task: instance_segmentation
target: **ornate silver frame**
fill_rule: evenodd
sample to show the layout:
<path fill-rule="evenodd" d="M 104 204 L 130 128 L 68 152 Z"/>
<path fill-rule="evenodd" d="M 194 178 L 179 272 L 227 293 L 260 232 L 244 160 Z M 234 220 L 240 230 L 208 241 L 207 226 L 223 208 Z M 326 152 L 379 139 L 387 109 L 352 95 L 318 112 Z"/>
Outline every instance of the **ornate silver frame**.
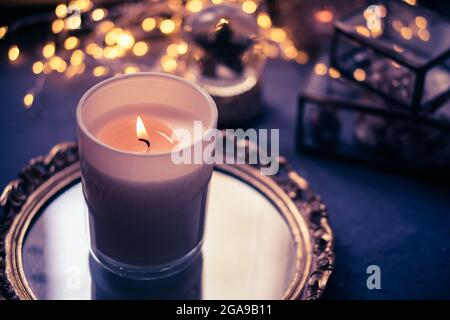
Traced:
<path fill-rule="evenodd" d="M 259 173 L 258 166 L 221 164 L 216 166 L 217 170 L 228 173 L 261 191 L 278 209 L 290 227 L 297 249 L 296 271 L 283 298 L 288 300 L 297 299 L 315 300 L 320 298 L 334 267 L 333 234 L 328 222 L 326 207 L 319 197 L 310 190 L 308 182 L 295 172 L 283 157 L 279 157 L 279 174 L 270 178 Z M 69 142 L 56 145 L 48 155 L 34 158 L 23 168 L 18 178 L 7 185 L 0 197 L 0 203 L 2 210 L 0 217 L 0 299 L 37 299 L 27 281 L 22 264 L 22 246 L 27 230 L 33 219 L 39 212 L 43 205 L 64 188 L 80 178 L 77 145 Z M 247 152 L 251 146 L 246 145 Z M 299 243 L 305 244 L 300 248 Z"/>

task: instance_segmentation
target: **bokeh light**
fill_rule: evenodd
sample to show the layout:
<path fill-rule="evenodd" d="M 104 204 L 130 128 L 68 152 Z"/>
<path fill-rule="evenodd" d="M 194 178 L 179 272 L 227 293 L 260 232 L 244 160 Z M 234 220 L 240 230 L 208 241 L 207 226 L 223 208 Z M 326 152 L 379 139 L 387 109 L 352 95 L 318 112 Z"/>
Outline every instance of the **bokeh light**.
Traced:
<path fill-rule="evenodd" d="M 31 107 L 34 101 L 34 95 L 32 93 L 28 93 L 24 96 L 23 100 L 24 106 L 28 108 Z"/>
<path fill-rule="evenodd" d="M 141 28 L 145 31 L 151 31 L 155 29 L 156 25 L 156 20 L 154 18 L 148 17 L 143 20 L 141 24 Z"/>
<path fill-rule="evenodd" d="M 316 75 L 322 76 L 327 74 L 327 70 L 328 70 L 327 66 L 323 63 L 317 63 L 314 68 L 314 71 Z"/>
<path fill-rule="evenodd" d="M 46 43 L 42 49 L 42 54 L 45 58 L 49 58 L 55 54 L 56 47 L 54 42 L 48 42 L 50 43 Z"/>
<path fill-rule="evenodd" d="M 20 52 L 20 50 L 18 46 L 16 45 L 14 45 L 10 47 L 8 51 L 8 57 L 10 61 L 15 61 L 19 58 Z"/>
<path fill-rule="evenodd" d="M 36 61 L 32 66 L 32 70 L 34 74 L 38 74 L 42 73 L 44 68 L 44 64 L 40 61 Z"/>
<path fill-rule="evenodd" d="M 358 68 L 354 71 L 353 75 L 356 80 L 362 82 L 360 81 L 364 81 L 366 78 L 366 74 L 364 70 L 360 68 Z"/>
<path fill-rule="evenodd" d="M 273 28 L 270 33 L 270 37 L 273 41 L 278 42 L 283 42 L 286 38 L 286 33 L 283 29 L 279 28 Z"/>
<path fill-rule="evenodd" d="M 98 8 L 93 11 L 92 10 L 91 16 L 92 20 L 97 21 L 99 21 L 106 17 L 107 13 L 106 9 Z"/>
<path fill-rule="evenodd" d="M 173 20 L 167 19 L 166 19 L 162 21 L 160 25 L 160 29 L 163 34 L 169 34 L 171 33 L 175 30 L 176 26 Z"/>
<path fill-rule="evenodd" d="M 254 1 L 250 0 L 247 0 L 242 3 L 242 11 L 243 11 L 248 14 L 253 14 L 257 9 L 257 5 Z"/>
<path fill-rule="evenodd" d="M 78 38 L 74 36 L 69 36 L 64 42 L 64 48 L 67 50 L 71 50 L 77 48 L 79 44 L 79 40 Z"/>
<path fill-rule="evenodd" d="M 1 26 L 0 29 L 0 39 L 3 39 L 5 36 L 8 30 L 8 27 L 6 26 Z"/>
<path fill-rule="evenodd" d="M 137 56 L 142 56 L 146 54 L 148 52 L 149 48 L 146 42 L 142 41 L 138 41 L 140 42 L 136 42 L 133 47 L 133 53 Z"/>
<path fill-rule="evenodd" d="M 67 6 L 64 4 L 60 4 L 56 6 L 55 10 L 55 14 L 58 18 L 62 18 L 61 19 L 66 17 L 68 10 Z"/>
<path fill-rule="evenodd" d="M 271 19 L 267 13 L 259 13 L 257 17 L 257 22 L 260 27 L 264 29 L 270 28 L 272 26 L 272 22 Z"/>
<path fill-rule="evenodd" d="M 203 4 L 201 0 L 189 0 L 187 3 L 186 7 L 188 11 L 193 12 L 191 13 L 196 13 L 202 10 L 203 6 Z"/>
<path fill-rule="evenodd" d="M 96 77 L 100 77 L 106 75 L 108 72 L 108 68 L 104 66 L 97 66 L 92 70 L 92 74 Z"/>

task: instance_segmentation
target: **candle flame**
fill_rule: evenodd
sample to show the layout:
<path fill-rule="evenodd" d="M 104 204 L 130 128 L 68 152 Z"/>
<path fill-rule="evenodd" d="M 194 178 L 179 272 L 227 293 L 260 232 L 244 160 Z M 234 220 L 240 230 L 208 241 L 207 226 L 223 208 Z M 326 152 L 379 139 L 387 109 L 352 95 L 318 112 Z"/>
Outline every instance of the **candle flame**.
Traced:
<path fill-rule="evenodd" d="M 148 140 L 149 137 L 143 122 L 141 117 L 139 116 L 138 115 L 136 122 L 136 134 L 139 140 L 140 139 L 144 139 Z"/>

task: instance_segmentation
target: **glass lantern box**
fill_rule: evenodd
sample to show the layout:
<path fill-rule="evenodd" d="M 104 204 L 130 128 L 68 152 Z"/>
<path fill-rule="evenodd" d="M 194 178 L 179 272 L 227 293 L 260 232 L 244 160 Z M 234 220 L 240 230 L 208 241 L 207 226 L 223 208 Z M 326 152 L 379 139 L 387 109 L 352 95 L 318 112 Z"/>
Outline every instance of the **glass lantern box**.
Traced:
<path fill-rule="evenodd" d="M 432 111 L 442 105 L 450 96 L 450 24 L 447 20 L 419 7 L 410 5 L 401 1 L 381 1 L 362 8 L 344 17 L 335 23 L 335 32 L 333 37 L 330 61 L 332 66 L 338 70 L 346 78 L 361 85 L 393 102 L 392 106 L 399 106 L 415 113 Z"/>
<path fill-rule="evenodd" d="M 311 79 L 309 87 L 299 97 L 297 115 L 297 148 L 301 151 L 368 164 L 400 171 L 413 172 L 417 175 L 439 177 L 450 177 L 450 103 L 445 105 L 433 114 L 417 115 L 399 108 L 392 108 L 390 102 L 344 79 L 334 79 L 329 76 L 315 76 Z"/>

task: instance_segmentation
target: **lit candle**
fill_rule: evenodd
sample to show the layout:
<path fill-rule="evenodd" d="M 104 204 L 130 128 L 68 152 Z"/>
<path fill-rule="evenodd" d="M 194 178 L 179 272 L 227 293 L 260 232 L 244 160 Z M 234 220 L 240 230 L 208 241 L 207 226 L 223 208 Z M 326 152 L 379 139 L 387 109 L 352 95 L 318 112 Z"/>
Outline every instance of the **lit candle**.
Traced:
<path fill-rule="evenodd" d="M 213 168 L 211 164 L 199 163 L 176 165 L 170 155 L 177 150 L 189 150 L 208 143 L 203 140 L 182 143 L 173 137 L 174 130 L 181 128 L 193 133 L 195 120 L 203 122 L 203 134 L 216 127 L 217 109 L 211 97 L 203 90 L 188 81 L 174 76 L 156 73 L 136 73 L 106 80 L 90 89 L 81 99 L 77 109 L 78 138 L 83 189 L 89 213 L 89 226 L 91 238 L 91 251 L 95 258 L 112 271 L 130 277 L 156 277 L 168 272 L 174 272 L 191 261 L 200 251 L 203 235 L 204 219 L 208 187 Z"/>
<path fill-rule="evenodd" d="M 96 126 L 99 132 L 94 133 L 102 142 L 110 146 L 124 151 L 137 152 L 154 153 L 169 152 L 175 148 L 178 142 L 172 138 L 174 132 L 172 127 L 151 115 L 139 115 L 135 116 L 132 111 L 128 111 L 128 109 L 134 110 L 132 106 L 128 106 L 125 111 L 127 113 L 105 122 Z M 151 105 L 147 108 L 151 109 Z"/>

